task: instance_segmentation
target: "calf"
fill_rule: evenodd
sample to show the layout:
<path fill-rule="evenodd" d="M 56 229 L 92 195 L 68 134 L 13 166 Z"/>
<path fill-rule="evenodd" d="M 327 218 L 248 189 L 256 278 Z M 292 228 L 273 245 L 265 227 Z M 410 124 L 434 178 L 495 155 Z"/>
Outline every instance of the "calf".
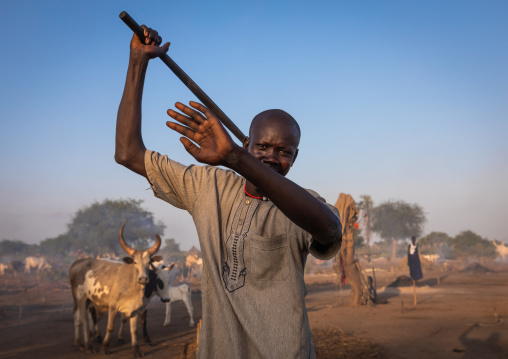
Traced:
<path fill-rule="evenodd" d="M 169 287 L 169 294 L 171 301 L 166 303 L 166 313 L 165 317 L 164 326 L 168 326 L 170 324 L 171 308 L 171 304 L 177 301 L 183 301 L 186 307 L 190 317 L 189 327 L 193 327 L 195 324 L 193 318 L 193 309 L 191 297 L 191 292 L 189 287 L 186 283 L 176 287 Z"/>
<path fill-rule="evenodd" d="M 497 253 L 502 257 L 503 261 L 507 255 L 508 257 L 508 248 L 505 243 L 502 242 L 499 244 L 498 245 L 496 241 L 493 241 L 493 243 L 496 248 Z"/>
<path fill-rule="evenodd" d="M 0 263 L 0 275 L 4 275 L 5 273 L 5 269 L 8 269 L 9 268 L 8 265 L 4 264 L 5 263 Z"/>
<path fill-rule="evenodd" d="M 423 258 L 430 262 L 434 263 L 438 263 L 437 262 L 440 257 L 440 255 L 438 254 L 433 254 L 431 255 L 421 255 L 422 257 Z"/>
<path fill-rule="evenodd" d="M 146 307 L 148 301 L 145 295 L 145 290 L 149 280 L 148 268 L 152 260 L 160 260 L 159 256 L 152 258 L 161 245 L 161 238 L 155 233 L 156 243 L 148 250 L 135 250 L 126 244 L 123 236 L 124 222 L 119 231 L 119 240 L 122 247 L 129 257 L 123 257 L 123 263 L 119 263 L 92 259 L 80 259 L 73 263 L 69 271 L 69 276 L 74 303 L 74 323 L 75 331 L 74 335 L 75 345 L 79 348 L 83 347 L 80 340 L 80 328 L 83 327 L 84 348 L 91 353 L 92 350 L 88 333 L 88 317 L 89 307 L 93 306 L 97 312 L 98 316 L 102 316 L 107 310 L 108 314 L 107 332 L 102 345 L 103 352 L 108 355 L 110 336 L 114 329 L 114 318 L 118 312 L 130 319 L 131 337 L 134 356 L 141 356 L 137 342 L 137 314 Z"/>
<path fill-rule="evenodd" d="M 25 273 L 29 273 L 31 272 L 31 268 L 36 268 L 38 272 L 44 269 L 46 269 L 50 270 L 52 267 L 46 260 L 44 257 L 27 257 L 25 260 Z"/>

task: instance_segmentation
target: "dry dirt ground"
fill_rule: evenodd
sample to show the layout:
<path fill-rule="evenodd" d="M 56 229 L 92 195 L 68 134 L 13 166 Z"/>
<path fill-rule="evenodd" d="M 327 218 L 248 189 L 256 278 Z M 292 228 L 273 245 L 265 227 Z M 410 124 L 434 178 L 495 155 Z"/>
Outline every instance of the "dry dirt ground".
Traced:
<path fill-rule="evenodd" d="M 306 301 L 318 358 L 508 358 L 508 324 L 502 321 L 508 317 L 508 271 L 499 265 L 494 273 L 424 271 L 424 278 L 416 288 L 417 305 L 413 303 L 413 287 L 386 287 L 400 275 L 406 274 L 377 269 L 375 273 L 378 295 L 388 303 L 373 306 L 351 307 L 348 303 L 349 290 L 347 285 L 341 289 L 334 275 L 329 272 L 305 276 L 309 292 Z M 0 358 L 94 358 L 103 354 L 88 354 L 74 349 L 73 340 L 72 296 L 65 280 L 55 282 L 33 275 L 7 273 L 0 277 Z M 148 329 L 154 346 L 142 345 L 141 349 L 146 358 L 193 358 L 196 348 L 196 329 L 188 326 L 189 319 L 183 303 L 175 303 L 172 313 L 172 322 L 169 327 L 162 327 L 165 306 L 155 297 L 149 308 Z M 111 343 L 111 359 L 132 357 L 130 344 L 117 345 L 115 335 Z M 194 314 L 196 322 L 201 318 L 201 298 L 198 286 L 193 287 Z M 126 327 L 126 343 L 130 342 L 130 335 Z M 102 330 L 104 334 L 106 320 L 102 319 Z M 364 265 L 371 274 L 370 266 Z M 100 345 L 94 344 L 99 352 Z"/>

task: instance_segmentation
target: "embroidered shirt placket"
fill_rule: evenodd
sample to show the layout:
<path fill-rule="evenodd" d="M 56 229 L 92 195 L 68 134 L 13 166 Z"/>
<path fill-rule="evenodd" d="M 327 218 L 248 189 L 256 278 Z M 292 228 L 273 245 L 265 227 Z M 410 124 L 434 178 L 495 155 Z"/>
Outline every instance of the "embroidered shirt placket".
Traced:
<path fill-rule="evenodd" d="M 244 286 L 245 282 L 245 277 L 247 272 L 244 261 L 244 243 L 252 221 L 255 212 L 258 206 L 260 201 L 254 198 L 246 198 L 243 200 L 244 204 L 239 206 L 234 217 L 229 236 L 226 242 L 226 250 L 227 254 L 226 261 L 223 267 L 223 279 L 228 291 L 232 292 Z"/>

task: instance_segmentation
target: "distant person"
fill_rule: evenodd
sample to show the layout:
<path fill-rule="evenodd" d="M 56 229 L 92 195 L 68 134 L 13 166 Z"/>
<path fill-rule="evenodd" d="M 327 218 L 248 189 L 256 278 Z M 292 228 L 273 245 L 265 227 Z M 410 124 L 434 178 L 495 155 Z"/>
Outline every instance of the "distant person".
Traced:
<path fill-rule="evenodd" d="M 419 255 L 418 249 L 415 236 L 412 236 L 411 243 L 408 248 L 408 263 L 410 271 L 410 276 L 412 280 L 416 281 L 422 279 L 423 277 Z"/>
<path fill-rule="evenodd" d="M 183 165 L 155 152 L 146 150 L 141 133 L 141 104 L 145 76 L 149 60 L 168 52 L 169 42 L 159 48 L 162 40 L 154 30 L 143 27 L 147 40 L 143 43 L 135 34 L 131 40 L 130 57 L 125 88 L 118 112 L 115 161 L 147 178 L 156 196 L 176 207 L 188 211 L 192 217 L 198 234 L 203 261 L 202 290 L 202 323 L 197 358 L 316 358 L 304 298 L 306 294 L 304 271 L 307 256 L 310 252 L 319 259 L 331 259 L 339 249 L 341 242 L 341 223 L 335 208 L 326 204 L 317 194 L 306 190 L 285 177 L 297 158 L 300 138 L 300 127 L 291 115 L 281 110 L 267 110 L 255 116 L 251 124 L 249 134 L 241 146 L 236 145 L 222 125 L 208 109 L 199 103 L 191 102 L 189 107 L 177 102 L 175 106 L 182 114 L 170 109 L 167 114 L 178 122 L 167 122 L 168 127 L 182 135 L 180 141 L 195 160 L 209 166 Z"/>

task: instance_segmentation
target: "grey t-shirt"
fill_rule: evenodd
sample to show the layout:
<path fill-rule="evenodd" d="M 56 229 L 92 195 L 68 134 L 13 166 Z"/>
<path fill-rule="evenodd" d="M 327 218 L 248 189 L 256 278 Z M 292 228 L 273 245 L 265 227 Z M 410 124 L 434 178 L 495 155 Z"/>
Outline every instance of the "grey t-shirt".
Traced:
<path fill-rule="evenodd" d="M 319 253 L 313 248 L 311 235 L 290 221 L 272 202 L 248 197 L 244 191 L 245 179 L 230 170 L 226 170 L 211 166 L 185 166 L 155 152 L 145 151 L 145 165 L 149 180 L 155 196 L 177 207 L 188 211 L 193 218 L 198 235 L 203 259 L 202 292 L 202 322 L 198 358 L 315 358 L 309 323 L 304 300 L 305 294 L 304 269 L 308 252 L 321 259 L 330 259 L 340 247 L 340 241 L 325 253 Z"/>

